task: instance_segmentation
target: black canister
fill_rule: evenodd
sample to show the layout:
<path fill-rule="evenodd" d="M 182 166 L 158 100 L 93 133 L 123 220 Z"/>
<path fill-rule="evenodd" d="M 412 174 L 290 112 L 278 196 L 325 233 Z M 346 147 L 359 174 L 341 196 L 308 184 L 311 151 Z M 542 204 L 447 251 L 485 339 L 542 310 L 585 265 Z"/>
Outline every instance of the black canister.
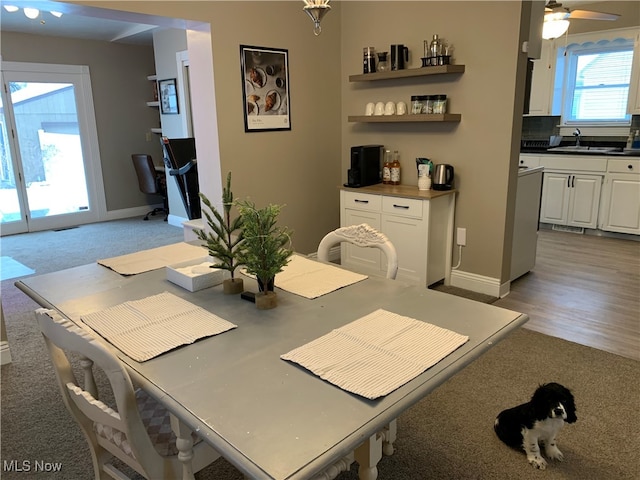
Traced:
<path fill-rule="evenodd" d="M 375 47 L 363 47 L 363 72 L 364 74 L 368 73 L 372 73 L 376 72 L 375 53 Z"/>

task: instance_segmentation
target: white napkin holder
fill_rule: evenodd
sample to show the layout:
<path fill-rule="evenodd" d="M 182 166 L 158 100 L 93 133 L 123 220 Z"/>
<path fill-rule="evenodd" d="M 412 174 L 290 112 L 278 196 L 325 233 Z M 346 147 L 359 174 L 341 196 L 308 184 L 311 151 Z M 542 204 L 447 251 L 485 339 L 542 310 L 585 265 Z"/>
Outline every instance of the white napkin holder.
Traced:
<path fill-rule="evenodd" d="M 167 280 L 191 292 L 209 288 L 220 284 L 226 279 L 231 277 L 227 270 L 212 268 L 210 266 L 213 262 L 212 257 L 208 256 L 197 259 L 166 266 L 166 276 Z"/>

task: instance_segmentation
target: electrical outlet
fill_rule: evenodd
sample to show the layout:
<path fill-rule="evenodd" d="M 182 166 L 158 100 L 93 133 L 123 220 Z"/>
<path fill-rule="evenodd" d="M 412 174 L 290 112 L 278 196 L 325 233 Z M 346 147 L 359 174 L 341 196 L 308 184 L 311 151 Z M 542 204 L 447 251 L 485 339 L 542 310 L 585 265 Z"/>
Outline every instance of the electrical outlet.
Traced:
<path fill-rule="evenodd" d="M 462 246 L 466 246 L 466 228 L 457 228 L 457 232 L 456 237 L 457 241 L 457 245 Z"/>
<path fill-rule="evenodd" d="M 146 132 L 146 136 L 145 137 L 147 142 L 150 142 L 152 139 L 152 133 L 150 132 Z"/>

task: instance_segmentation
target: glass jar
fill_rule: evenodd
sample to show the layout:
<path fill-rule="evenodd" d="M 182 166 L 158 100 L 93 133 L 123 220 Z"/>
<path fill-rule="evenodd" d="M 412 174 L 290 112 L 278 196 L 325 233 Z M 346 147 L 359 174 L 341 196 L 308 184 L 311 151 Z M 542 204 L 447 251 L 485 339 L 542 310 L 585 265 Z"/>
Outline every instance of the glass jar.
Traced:
<path fill-rule="evenodd" d="M 378 52 L 377 54 L 378 58 L 377 71 L 381 72 L 388 71 L 389 67 L 387 59 L 388 52 Z"/>
<path fill-rule="evenodd" d="M 434 95 L 433 98 L 433 112 L 431 113 L 438 114 L 445 114 L 447 110 L 447 95 Z"/>
<path fill-rule="evenodd" d="M 411 96 L 411 113 L 414 114 L 419 114 L 423 113 L 423 96 L 422 96 L 414 95 L 416 96 Z"/>
<path fill-rule="evenodd" d="M 422 113 L 425 114 L 432 114 L 433 112 L 433 97 L 432 95 L 428 95 L 423 97 L 423 108 Z"/>

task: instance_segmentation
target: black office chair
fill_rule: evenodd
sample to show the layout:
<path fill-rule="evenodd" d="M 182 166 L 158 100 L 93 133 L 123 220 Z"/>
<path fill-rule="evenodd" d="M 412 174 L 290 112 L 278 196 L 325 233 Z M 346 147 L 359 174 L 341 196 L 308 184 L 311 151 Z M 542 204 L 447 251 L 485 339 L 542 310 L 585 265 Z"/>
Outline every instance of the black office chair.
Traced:
<path fill-rule="evenodd" d="M 149 215 L 155 216 L 158 213 L 164 212 L 165 216 L 164 221 L 166 221 L 169 213 L 166 180 L 166 175 L 157 171 L 151 156 L 147 154 L 132 154 L 131 156 L 138 179 L 140 191 L 146 194 L 161 195 L 163 199 L 163 208 L 155 208 L 146 215 L 142 220 L 149 221 Z"/>

